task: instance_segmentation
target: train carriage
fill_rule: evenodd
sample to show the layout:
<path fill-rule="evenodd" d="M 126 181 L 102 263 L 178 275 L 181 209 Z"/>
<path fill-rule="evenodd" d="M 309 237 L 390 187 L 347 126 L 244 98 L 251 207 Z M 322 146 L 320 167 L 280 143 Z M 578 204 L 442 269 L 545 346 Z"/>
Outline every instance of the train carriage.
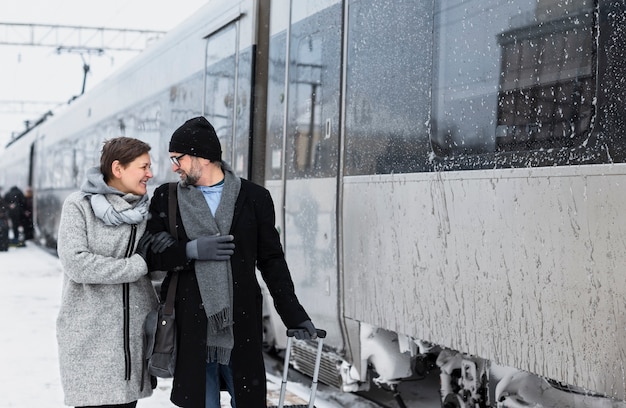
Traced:
<path fill-rule="evenodd" d="M 414 378 L 425 356 L 436 358 L 441 372 L 442 407 L 590 406 L 626 406 L 626 382 L 624 375 L 626 312 L 626 220 L 623 216 L 626 200 L 625 84 L 626 2 L 602 0 L 455 0 L 437 1 L 389 0 L 224 0 L 211 2 L 105 82 L 8 144 L 0 161 L 0 184 L 25 183 L 34 186 L 37 239 L 54 249 L 59 210 L 65 196 L 79 187 L 84 169 L 95 164 L 103 140 L 124 134 L 151 143 L 155 177 L 152 186 L 176 179 L 167 161 L 167 144 L 173 130 L 191 116 L 203 115 L 214 124 L 228 161 L 239 175 L 267 186 L 276 203 L 277 222 L 298 295 L 316 325 L 328 331 L 320 380 L 348 391 L 359 391 L 373 383 L 396 390 L 406 380 Z M 284 329 L 267 296 L 267 341 L 270 348 L 285 347 Z M 312 347 L 302 340 L 295 345 L 293 365 L 310 375 Z"/>

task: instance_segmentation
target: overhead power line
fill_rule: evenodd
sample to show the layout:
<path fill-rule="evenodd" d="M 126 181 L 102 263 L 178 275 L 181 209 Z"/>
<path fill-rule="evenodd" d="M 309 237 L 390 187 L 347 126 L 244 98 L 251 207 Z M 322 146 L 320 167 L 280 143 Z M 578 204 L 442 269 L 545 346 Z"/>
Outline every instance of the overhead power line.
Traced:
<path fill-rule="evenodd" d="M 83 82 L 80 94 L 71 97 L 66 103 L 70 103 L 84 93 L 90 66 L 85 60 L 84 55 L 102 55 L 106 52 L 140 52 L 164 35 L 163 31 L 76 26 L 61 25 L 12 23 L 0 22 L 0 45 L 44 47 L 51 47 L 56 49 L 57 53 L 79 53 L 83 61 Z M 39 119 L 25 121 L 25 130 L 19 133 L 13 132 L 9 144 L 15 141 L 46 120 L 60 104 L 55 102 L 15 101 L 0 100 L 0 114 L 39 114 Z"/>
<path fill-rule="evenodd" d="M 105 51 L 119 51 L 140 52 L 166 33 L 162 31 L 77 26 L 16 23 L 0 22 L 0 45 L 52 47 L 58 50 L 74 50 L 78 49 L 84 52 L 101 54 Z"/>

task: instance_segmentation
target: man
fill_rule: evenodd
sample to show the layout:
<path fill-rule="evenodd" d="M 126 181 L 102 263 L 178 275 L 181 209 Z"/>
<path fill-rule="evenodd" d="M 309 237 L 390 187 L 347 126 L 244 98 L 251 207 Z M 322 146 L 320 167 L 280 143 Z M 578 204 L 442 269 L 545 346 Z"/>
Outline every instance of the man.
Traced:
<path fill-rule="evenodd" d="M 5 202 L 1 193 L 2 189 L 0 186 L 0 251 L 8 251 L 9 247 L 9 224 L 8 207 Z"/>
<path fill-rule="evenodd" d="M 33 212 L 33 189 L 29 186 L 25 189 L 24 195 L 25 199 L 24 204 L 24 210 L 22 216 L 22 223 L 24 231 L 24 240 L 30 240 L 34 238 Z"/>
<path fill-rule="evenodd" d="M 269 192 L 264 188 L 237 176 L 227 164 L 221 161 L 221 145 L 213 127 L 204 117 L 196 117 L 187 121 L 172 134 L 169 147 L 172 169 L 181 176 L 177 189 L 178 204 L 176 226 L 179 241 L 163 252 L 151 256 L 150 269 L 178 271 L 178 282 L 175 306 L 179 344 L 171 401 L 178 406 L 219 408 L 220 377 L 231 395 L 231 406 L 242 408 L 266 408 L 266 382 L 262 351 L 262 297 L 254 267 L 259 269 L 273 297 L 276 309 L 287 327 L 297 329 L 296 338 L 316 338 L 316 329 L 298 300 L 275 225 L 274 205 Z M 153 234 L 168 230 L 168 187 L 166 183 L 156 189 L 151 202 L 148 229 Z M 169 273 L 160 292 L 165 295 L 169 280 Z"/>
<path fill-rule="evenodd" d="M 23 213 L 25 209 L 26 202 L 24 194 L 17 186 L 13 186 L 6 194 L 4 198 L 8 209 L 8 215 L 10 220 L 13 237 L 11 241 L 11 245 L 19 247 L 25 247 L 24 238 L 20 233 L 20 227 L 23 227 L 22 223 L 23 219 Z"/>

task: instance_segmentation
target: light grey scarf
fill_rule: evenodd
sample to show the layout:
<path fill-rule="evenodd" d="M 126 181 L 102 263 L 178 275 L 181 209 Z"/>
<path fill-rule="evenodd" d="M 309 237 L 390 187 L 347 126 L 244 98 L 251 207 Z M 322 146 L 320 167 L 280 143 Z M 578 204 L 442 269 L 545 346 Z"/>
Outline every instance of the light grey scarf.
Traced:
<path fill-rule="evenodd" d="M 95 216 L 103 221 L 107 226 L 115 226 L 123 224 L 138 224 L 148 217 L 149 209 L 149 200 L 148 195 L 139 196 L 132 194 L 126 194 L 106 184 L 104 180 L 103 176 L 98 167 L 92 167 L 86 171 L 86 180 L 80 188 L 84 195 L 89 197 Z M 131 206 L 120 206 L 117 202 L 115 207 L 106 196 L 110 194 L 120 197 Z"/>
<path fill-rule="evenodd" d="M 211 362 L 216 361 L 221 364 L 228 364 L 234 343 L 232 326 L 233 322 L 232 304 L 233 300 L 232 275 L 231 261 L 195 261 L 195 272 L 204 308 L 207 318 L 207 348 L 208 354 L 207 361 Z M 179 182 L 177 191 L 179 206 L 183 225 L 189 239 L 193 240 L 205 235 L 229 234 L 234 212 L 235 203 L 240 191 L 241 181 L 227 164 L 223 163 L 225 178 L 221 199 L 214 217 L 201 191 L 193 186 L 183 187 Z"/>

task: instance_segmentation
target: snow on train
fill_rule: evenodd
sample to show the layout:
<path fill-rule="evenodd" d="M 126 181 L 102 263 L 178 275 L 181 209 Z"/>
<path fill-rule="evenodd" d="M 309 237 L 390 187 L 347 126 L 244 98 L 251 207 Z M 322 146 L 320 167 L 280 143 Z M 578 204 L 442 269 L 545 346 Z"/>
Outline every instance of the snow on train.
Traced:
<path fill-rule="evenodd" d="M 277 220 L 298 293 L 317 325 L 329 331 L 320 379 L 350 392 L 373 383 L 393 388 L 422 370 L 425 356 L 436 356 L 441 373 L 442 407 L 623 406 L 626 398 L 626 70 L 626 2 L 603 0 L 459 0 L 435 1 L 359 0 L 225 0 L 212 2 L 96 88 L 8 145 L 0 161 L 0 185 L 34 185 L 38 240 L 54 248 L 59 209 L 65 197 L 80 185 L 84 169 L 95 163 L 103 139 L 123 135 L 141 138 L 153 146 L 155 185 L 176 179 L 167 162 L 167 143 L 173 130 L 191 116 L 204 115 L 216 126 L 227 160 L 240 175 L 266 185 L 277 203 Z M 284 329 L 268 306 L 267 346 L 284 347 Z M 293 363 L 302 372 L 310 372 L 312 348 L 305 342 L 297 343 Z"/>

